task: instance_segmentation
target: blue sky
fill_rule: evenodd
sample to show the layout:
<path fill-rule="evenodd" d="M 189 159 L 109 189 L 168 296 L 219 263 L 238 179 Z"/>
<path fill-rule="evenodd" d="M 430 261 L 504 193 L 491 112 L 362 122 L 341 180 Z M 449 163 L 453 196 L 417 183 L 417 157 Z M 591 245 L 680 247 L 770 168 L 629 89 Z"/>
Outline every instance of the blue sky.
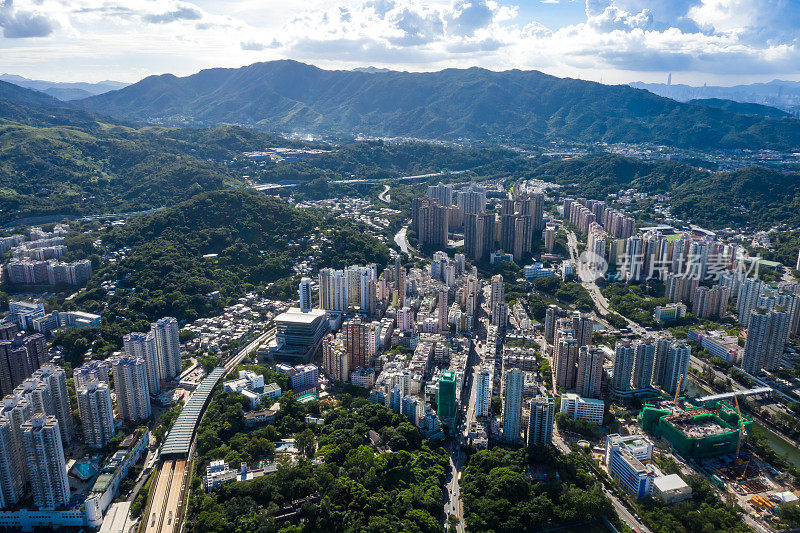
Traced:
<path fill-rule="evenodd" d="M 256 0 L 0 0 L 0 70 L 33 78 L 67 81 L 96 81 L 107 79 L 134 82 L 148 75 L 168 72 L 184 76 L 209 67 L 237 67 L 260 61 L 289 58 L 328 68 L 349 69 L 368 65 L 402 70 L 429 71 L 444 68 L 478 66 L 495 70 L 516 68 L 541 70 L 549 74 L 618 83 L 634 81 L 665 81 L 671 71 L 675 83 L 730 85 L 779 78 L 800 80 L 800 0 Z"/>

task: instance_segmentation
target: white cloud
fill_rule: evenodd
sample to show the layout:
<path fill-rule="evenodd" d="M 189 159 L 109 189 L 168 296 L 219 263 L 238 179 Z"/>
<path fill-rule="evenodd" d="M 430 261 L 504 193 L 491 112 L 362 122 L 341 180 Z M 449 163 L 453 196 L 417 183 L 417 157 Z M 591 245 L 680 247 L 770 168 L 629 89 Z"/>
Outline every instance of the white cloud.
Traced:
<path fill-rule="evenodd" d="M 46 37 L 53 33 L 58 26 L 57 22 L 38 10 L 28 10 L 15 8 L 13 0 L 6 0 L 0 3 L 0 26 L 3 30 L 3 37 L 10 39 L 17 39 L 37 37 Z"/>
<path fill-rule="evenodd" d="M 41 76 L 109 77 L 111 68 L 126 80 L 167 70 L 184 75 L 206 67 L 240 65 L 283 57 L 314 62 L 325 67 L 348 68 L 369 64 L 398 69 L 431 70 L 447 67 L 536 68 L 555 74 L 626 81 L 657 76 L 666 71 L 735 81 L 776 76 L 798 78 L 796 66 L 800 56 L 800 11 L 795 0 L 547 0 L 535 2 L 550 13 L 567 8 L 568 2 L 585 1 L 585 19 L 551 29 L 520 13 L 536 12 L 525 0 L 305 0 L 301 3 L 252 0 L 23 0 L 0 0 L 0 22 L 5 38 L 0 40 L 0 60 L 6 70 L 30 74 L 33 69 L 43 69 Z"/>
<path fill-rule="evenodd" d="M 202 13 L 197 9 L 193 7 L 185 5 L 181 5 L 172 10 L 166 11 L 159 13 L 146 14 L 142 16 L 143 21 L 151 23 L 161 24 L 184 20 L 198 20 L 202 18 Z"/>

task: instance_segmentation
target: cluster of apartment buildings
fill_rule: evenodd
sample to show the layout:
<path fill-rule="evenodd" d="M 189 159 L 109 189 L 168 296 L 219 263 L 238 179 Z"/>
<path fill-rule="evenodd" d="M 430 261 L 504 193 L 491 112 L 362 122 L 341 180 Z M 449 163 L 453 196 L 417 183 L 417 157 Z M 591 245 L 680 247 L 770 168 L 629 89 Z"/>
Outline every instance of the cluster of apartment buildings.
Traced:
<path fill-rule="evenodd" d="M 17 285 L 49 285 L 53 286 L 64 285 L 78 286 L 87 282 L 92 277 L 92 268 L 90 260 L 72 262 L 64 262 L 57 259 L 66 254 L 65 238 L 70 226 L 58 224 L 51 232 L 45 232 L 37 227 L 30 228 L 27 242 L 24 235 L 16 235 L 0 238 L 0 253 L 11 251 L 12 257 L 6 266 L 6 272 L 10 283 Z"/>
<path fill-rule="evenodd" d="M 46 363 L 3 397 L 2 409 L 0 415 L 0 507 L 5 508 L 13 506 L 22 500 L 30 490 L 34 505 L 41 510 L 53 510 L 63 508 L 69 503 L 70 493 L 63 446 L 72 444 L 73 434 L 72 416 L 65 372 L 60 368 Z"/>
<path fill-rule="evenodd" d="M 588 234 L 593 226 L 602 230 L 612 238 L 617 239 L 626 239 L 634 235 L 635 223 L 633 218 L 607 206 L 603 201 L 590 200 L 583 198 L 564 198 L 562 201 L 563 217 L 576 227 L 584 234 Z"/>
<path fill-rule="evenodd" d="M 534 237 L 541 235 L 544 225 L 544 195 L 539 193 L 518 195 L 514 198 L 501 198 L 499 215 L 486 211 L 487 193 L 486 188 L 473 184 L 455 191 L 451 184 L 440 184 L 428 187 L 428 195 L 412 199 L 412 229 L 417 235 L 421 247 L 445 248 L 448 244 L 448 236 L 451 230 L 463 230 L 465 255 L 475 261 L 486 261 L 492 252 L 500 250 L 510 255 L 514 261 L 520 262 L 531 253 Z M 457 203 L 452 202 L 455 196 Z"/>
<path fill-rule="evenodd" d="M 156 395 L 161 392 L 163 382 L 174 379 L 181 374 L 182 367 L 178 320 L 172 317 L 165 317 L 153 323 L 149 332 L 132 332 L 123 337 L 123 355 L 113 357 L 110 361 L 111 370 L 113 374 L 117 403 L 122 420 L 133 424 L 151 418 L 150 395 Z"/>

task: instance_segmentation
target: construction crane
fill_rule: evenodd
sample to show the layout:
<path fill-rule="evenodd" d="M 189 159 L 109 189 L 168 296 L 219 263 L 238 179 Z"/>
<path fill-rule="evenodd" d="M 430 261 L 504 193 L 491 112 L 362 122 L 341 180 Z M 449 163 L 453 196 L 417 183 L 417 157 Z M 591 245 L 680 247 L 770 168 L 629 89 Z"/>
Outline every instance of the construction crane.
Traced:
<path fill-rule="evenodd" d="M 681 384 L 685 374 L 681 374 L 677 383 L 676 390 L 674 397 L 673 404 L 674 407 L 677 407 L 678 398 L 681 391 Z"/>
<path fill-rule="evenodd" d="M 738 397 L 735 393 L 733 397 L 738 417 L 739 427 L 739 435 L 735 457 L 738 458 L 739 456 L 742 443 L 744 435 L 744 424 L 738 401 Z"/>
<path fill-rule="evenodd" d="M 742 481 L 746 479 L 747 470 L 749 466 L 751 458 L 748 458 L 747 462 L 745 463 L 744 468 L 741 475 L 738 480 L 738 481 Z M 738 452 L 737 455 L 738 457 Z"/>

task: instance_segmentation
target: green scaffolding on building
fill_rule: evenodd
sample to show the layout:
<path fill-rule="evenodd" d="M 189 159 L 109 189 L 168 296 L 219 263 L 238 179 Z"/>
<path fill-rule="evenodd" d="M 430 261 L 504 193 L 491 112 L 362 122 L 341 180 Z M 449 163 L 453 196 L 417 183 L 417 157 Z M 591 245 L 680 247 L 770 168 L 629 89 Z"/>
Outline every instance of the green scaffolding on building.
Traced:
<path fill-rule="evenodd" d="M 735 409 L 727 403 L 719 402 L 708 402 L 703 406 L 688 406 L 680 410 L 676 416 L 671 418 L 672 408 L 646 402 L 637 419 L 643 429 L 658 437 L 662 437 L 667 440 L 678 454 L 685 458 L 701 458 L 726 455 L 736 453 L 739 436 L 739 418 Z M 749 430 L 753 420 L 743 416 L 745 431 Z"/>

